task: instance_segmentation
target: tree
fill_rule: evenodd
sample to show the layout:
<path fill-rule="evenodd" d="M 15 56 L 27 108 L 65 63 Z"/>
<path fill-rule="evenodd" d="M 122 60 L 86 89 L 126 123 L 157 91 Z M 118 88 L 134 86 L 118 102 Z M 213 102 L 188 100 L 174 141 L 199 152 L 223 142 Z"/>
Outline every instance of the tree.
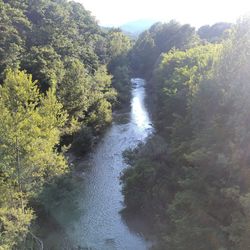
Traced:
<path fill-rule="evenodd" d="M 131 52 L 131 60 L 132 68 L 135 68 L 135 73 L 145 76 L 149 79 L 152 77 L 152 73 L 155 64 L 161 53 L 165 53 L 169 51 L 174 48 L 182 50 L 189 48 L 193 46 L 199 42 L 195 33 L 195 29 L 189 25 L 181 25 L 173 20 L 168 23 L 156 23 L 148 30 L 144 32 L 140 35 L 133 48 Z"/>
<path fill-rule="evenodd" d="M 67 70 L 61 82 L 57 86 L 57 94 L 60 101 L 63 105 L 64 109 L 67 110 L 68 114 L 72 117 L 82 120 L 84 119 L 84 116 L 88 109 L 91 104 L 90 96 L 94 93 L 90 92 L 92 83 L 91 80 L 91 76 L 87 71 L 82 63 L 77 59 L 72 59 L 70 58 L 65 60 L 64 66 Z"/>
<path fill-rule="evenodd" d="M 112 76 L 108 75 L 107 70 L 105 66 L 103 66 L 98 69 L 95 73 L 94 77 L 92 79 L 91 90 L 92 94 L 91 99 L 91 105 L 88 111 L 87 124 L 88 124 L 92 127 L 98 132 L 100 132 L 103 127 L 104 127 L 112 121 L 112 107 L 111 103 L 113 103 L 116 99 L 117 92 L 111 87 L 111 80 Z"/>
<path fill-rule="evenodd" d="M 0 136 L 1 140 L 0 147 L 0 189 L 5 192 L 1 192 L 0 220 L 1 246 L 10 248 L 19 243 L 23 240 L 28 231 L 28 227 L 33 216 L 33 212 L 28 206 L 28 202 L 31 198 L 35 198 L 41 189 L 45 182 L 50 182 L 56 175 L 60 175 L 66 171 L 66 163 L 63 155 L 56 152 L 55 145 L 59 143 L 60 134 L 60 130 L 64 125 L 67 118 L 66 113 L 62 111 L 62 105 L 57 102 L 54 92 L 50 90 L 45 94 L 40 94 L 36 82 L 33 82 L 31 76 L 22 71 L 7 71 L 5 80 L 0 90 L 0 106 L 1 114 L 0 121 L 1 125 L 0 130 Z"/>
<path fill-rule="evenodd" d="M 209 42 L 220 42 L 225 34 L 225 32 L 231 29 L 232 25 L 233 24 L 228 23 L 224 23 L 223 22 L 219 23 L 215 23 L 215 24 L 211 26 L 207 25 L 203 26 L 198 29 L 197 33 L 200 37 L 200 38 L 205 40 Z"/>
<path fill-rule="evenodd" d="M 128 105 L 130 98 L 130 72 L 128 55 L 130 51 L 132 45 L 131 40 L 119 30 L 112 29 L 107 33 L 108 45 L 108 50 L 109 58 L 108 68 L 109 72 L 113 75 L 112 84 L 118 93 L 117 99 L 117 107 L 120 107 L 124 105 Z"/>
<path fill-rule="evenodd" d="M 25 49 L 24 44 L 25 46 L 26 33 L 30 28 L 30 24 L 27 18 L 24 14 L 22 10 L 15 8 L 8 4 L 6 4 L 1 0 L 0 3 L 0 62 L 0 80 L 2 81 L 4 74 L 4 70 L 7 68 L 11 68 L 15 69 L 19 66 L 22 53 L 24 53 Z"/>
<path fill-rule="evenodd" d="M 63 63 L 60 56 L 55 51 L 51 46 L 32 47 L 29 52 L 23 59 L 21 67 L 25 69 L 32 74 L 35 80 L 38 80 L 41 91 L 45 93 L 50 87 L 56 88 L 57 84 L 61 82 L 63 78 L 65 72 Z"/>
<path fill-rule="evenodd" d="M 154 72 L 154 89 L 152 93 L 157 103 L 155 111 L 161 114 L 155 117 L 157 133 L 149 142 L 132 152 L 132 168 L 128 169 L 123 176 L 125 201 L 129 208 L 139 209 L 147 215 L 153 216 L 153 221 L 159 240 L 156 249 L 241 249 L 249 249 L 249 190 L 249 133 L 250 129 L 249 116 L 250 105 L 249 98 L 249 84 L 250 46 L 249 19 L 244 19 L 235 25 L 222 45 L 212 45 L 200 46 L 184 51 L 173 50 L 166 54 L 162 55 Z"/>

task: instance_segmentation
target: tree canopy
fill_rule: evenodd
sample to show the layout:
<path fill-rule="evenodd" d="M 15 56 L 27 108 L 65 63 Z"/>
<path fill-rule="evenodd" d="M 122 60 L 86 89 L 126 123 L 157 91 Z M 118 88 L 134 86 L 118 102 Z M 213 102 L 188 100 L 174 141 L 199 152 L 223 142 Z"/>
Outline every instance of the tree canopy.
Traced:
<path fill-rule="evenodd" d="M 249 128 L 249 71 L 250 55 L 249 19 L 244 19 L 235 24 L 221 44 L 211 44 L 196 46 L 184 51 L 173 49 L 160 57 L 153 71 L 153 76 L 149 82 L 151 98 L 155 104 L 153 111 L 156 129 L 156 134 L 144 145 L 139 146 L 136 150 L 126 154 L 128 163 L 132 166 L 123 174 L 125 201 L 128 209 L 135 209 L 148 217 L 150 216 L 159 240 L 155 249 L 249 249 L 249 187 L 249 144 L 248 140 Z"/>
<path fill-rule="evenodd" d="M 53 183 L 56 177 L 61 176 L 68 171 L 68 163 L 62 153 L 63 146 L 73 149 L 76 153 L 83 154 L 91 148 L 95 139 L 112 120 L 112 109 L 117 100 L 117 89 L 119 93 L 119 101 L 122 92 L 129 96 L 129 74 L 126 57 L 131 45 L 130 40 L 119 30 L 103 30 L 92 15 L 80 4 L 72 1 L 62 0 L 24 0 L 20 1 L 6 0 L 0 0 L 0 137 L 0 249 L 20 248 L 30 231 L 31 221 L 37 216 L 32 203 L 37 202 L 42 189 Z M 117 83 L 121 69 L 124 73 L 122 80 Z"/>
<path fill-rule="evenodd" d="M 31 75 L 27 75 L 24 71 L 12 71 L 8 70 L 3 84 L 0 88 L 0 109 L 1 113 L 0 120 L 0 136 L 1 140 L 0 149 L 0 195 L 1 199 L 0 214 L 0 225 L 1 235 L 0 246 L 4 249 L 10 249 L 20 243 L 28 232 L 30 223 L 34 216 L 33 212 L 28 205 L 28 201 L 39 193 L 44 183 L 52 181 L 55 176 L 64 173 L 67 165 L 63 155 L 56 152 L 55 147 L 59 142 L 61 129 L 64 125 L 68 115 L 62 110 L 62 106 L 56 99 L 55 92 L 51 89 L 45 94 L 40 94 L 36 83 L 32 79 Z"/>

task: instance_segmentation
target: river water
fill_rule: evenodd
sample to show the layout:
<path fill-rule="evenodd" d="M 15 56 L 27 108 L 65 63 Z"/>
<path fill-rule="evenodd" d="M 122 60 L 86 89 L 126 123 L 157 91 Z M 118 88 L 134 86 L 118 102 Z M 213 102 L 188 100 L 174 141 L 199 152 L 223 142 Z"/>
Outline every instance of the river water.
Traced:
<path fill-rule="evenodd" d="M 151 243 L 145 239 L 142 232 L 133 230 L 125 221 L 119 212 L 124 208 L 123 200 L 123 196 L 121 192 L 122 186 L 119 179 L 121 173 L 127 166 L 123 160 L 122 154 L 124 150 L 136 147 L 140 142 L 144 142 L 153 131 L 150 118 L 145 106 L 144 100 L 145 96 L 145 81 L 141 79 L 131 79 L 133 90 L 132 88 L 131 111 L 127 113 L 114 114 L 114 121 L 94 150 L 89 156 L 87 162 L 87 166 L 82 174 L 77 194 L 74 198 L 75 200 L 60 206 L 54 215 L 65 235 L 64 239 L 58 239 L 55 233 L 50 236 L 50 241 L 57 242 L 58 247 L 54 246 L 48 249 L 80 249 L 103 250 L 142 250 L 149 249 Z M 136 224 L 144 225 L 140 221 Z M 81 164 L 86 165 L 86 160 Z M 75 206 L 70 203 L 74 202 Z"/>

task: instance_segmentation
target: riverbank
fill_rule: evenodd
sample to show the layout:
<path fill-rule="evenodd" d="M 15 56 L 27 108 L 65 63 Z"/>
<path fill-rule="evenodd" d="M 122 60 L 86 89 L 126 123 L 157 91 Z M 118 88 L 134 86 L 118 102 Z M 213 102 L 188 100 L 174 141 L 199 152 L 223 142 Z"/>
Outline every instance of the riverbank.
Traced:
<path fill-rule="evenodd" d="M 144 250 L 149 249 L 152 244 L 145 232 L 146 225 L 141 217 L 132 214 L 126 215 L 119 213 L 124 209 L 122 187 L 120 180 L 121 174 L 127 166 L 123 158 L 123 152 L 130 148 L 135 148 L 139 143 L 144 142 L 153 131 L 152 124 L 146 109 L 144 100 L 145 96 L 145 82 L 140 79 L 135 79 L 133 86 L 131 104 L 131 109 L 119 110 L 114 113 L 114 119 L 110 127 L 108 127 L 103 135 L 90 153 L 83 157 L 76 156 L 71 153 L 68 156 L 70 161 L 74 166 L 74 170 L 68 177 L 68 181 L 60 180 L 61 182 L 56 188 L 50 190 L 51 198 L 47 199 L 46 203 L 49 204 L 46 208 L 48 217 L 43 219 L 51 221 L 43 223 L 42 236 L 44 241 L 45 249 L 88 249 L 86 248 L 107 250 L 114 249 L 133 249 Z"/>

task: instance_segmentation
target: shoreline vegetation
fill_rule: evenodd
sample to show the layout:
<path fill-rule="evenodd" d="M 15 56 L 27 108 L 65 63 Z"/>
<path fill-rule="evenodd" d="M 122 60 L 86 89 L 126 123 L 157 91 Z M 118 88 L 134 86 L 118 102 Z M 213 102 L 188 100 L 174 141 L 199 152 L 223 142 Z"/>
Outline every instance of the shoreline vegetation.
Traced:
<path fill-rule="evenodd" d="M 124 184 L 123 191 L 127 210 L 139 212 L 147 218 L 151 218 L 151 225 L 157 238 L 157 243 L 152 249 L 202 249 L 206 250 L 215 249 L 249 249 L 249 148 L 248 136 L 249 132 L 249 99 L 250 31 L 250 22 L 248 18 L 244 18 L 232 25 L 224 24 L 225 29 L 216 32 L 208 27 L 203 27 L 197 32 L 187 24 L 182 26 L 175 22 L 164 24 L 158 23 L 140 35 L 131 52 L 136 72 L 148 80 L 148 99 L 156 132 L 145 144 L 139 145 L 137 149 L 125 152 L 125 158 L 129 166 L 121 178 Z M 223 25 L 216 25 L 212 27 L 223 27 Z"/>
<path fill-rule="evenodd" d="M 61 199 L 74 184 L 69 177 L 73 166 L 68 164 L 65 154 L 70 148 L 78 155 L 86 154 L 112 120 L 112 108 L 121 106 L 129 101 L 129 69 L 127 61 L 127 54 L 131 46 L 131 41 L 118 29 L 103 30 L 92 15 L 80 4 L 75 2 L 47 0 L 43 1 L 16 1 L 0 0 L 0 12 L 1 16 L 0 29 L 0 114 L 0 136 L 1 140 L 0 151 L 0 249 L 17 249 L 28 248 L 34 242 L 29 239 L 30 225 L 39 214 L 43 204 L 49 205 L 49 196 L 53 193 L 55 201 L 60 198 L 60 193 L 52 192 L 63 187 L 65 192 L 61 194 Z"/>
<path fill-rule="evenodd" d="M 77 164 L 77 157 L 83 157 L 94 147 L 112 121 L 113 111 L 127 109 L 131 98 L 130 77 L 139 76 L 147 80 L 147 101 L 156 131 L 146 143 L 124 153 L 125 158 L 130 167 L 121 175 L 126 211 L 132 211 L 148 218 L 153 229 L 152 237 L 157 239 L 153 249 L 167 249 L 180 250 L 193 249 L 208 250 L 212 249 L 243 250 L 249 249 L 250 203 L 249 137 L 250 133 L 250 97 L 250 18 L 243 18 L 235 24 L 219 23 L 210 26 L 206 25 L 197 30 L 188 24 L 182 25 L 175 21 L 154 24 L 134 41 L 117 28 L 104 29 L 99 26 L 95 18 L 79 3 L 64 0 L 24 1 L 0 0 L 0 193 L 0 249 L 42 249 L 42 244 L 35 220 L 50 223 L 52 230 L 61 230 L 52 219 L 47 220 L 49 207 L 58 204 L 62 200 L 74 205 L 74 193 L 78 184 L 77 179 L 82 178 L 83 170 Z"/>

